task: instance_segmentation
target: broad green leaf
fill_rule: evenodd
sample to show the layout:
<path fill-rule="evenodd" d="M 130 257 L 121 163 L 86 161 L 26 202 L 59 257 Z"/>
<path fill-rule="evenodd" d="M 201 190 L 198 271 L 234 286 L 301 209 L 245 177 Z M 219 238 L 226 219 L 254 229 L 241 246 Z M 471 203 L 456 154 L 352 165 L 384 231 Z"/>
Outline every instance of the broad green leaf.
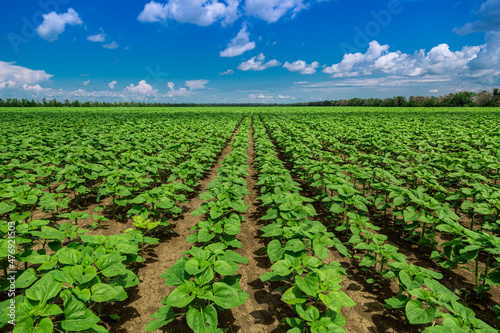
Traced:
<path fill-rule="evenodd" d="M 108 301 L 118 296 L 118 292 L 112 287 L 107 284 L 103 283 L 98 283 L 100 284 L 96 284 L 91 287 L 91 300 L 95 301 L 96 302 L 103 302 Z"/>
<path fill-rule="evenodd" d="M 55 280 L 53 275 L 47 274 L 40 279 L 36 282 L 28 289 L 26 291 L 26 297 L 32 300 L 43 302 L 46 302 L 50 299 L 56 296 L 62 289 L 62 283 Z"/>
<path fill-rule="evenodd" d="M 213 285 L 213 289 L 214 303 L 222 308 L 227 309 L 233 308 L 240 305 L 238 292 L 232 287 L 222 282 L 215 282 Z"/>
<path fill-rule="evenodd" d="M 190 307 L 186 315 L 186 320 L 189 327 L 196 333 L 210 333 L 214 332 L 217 327 L 218 322 L 217 311 L 212 305 L 209 305 L 201 311 L 194 307 Z"/>
<path fill-rule="evenodd" d="M 410 300 L 406 305 L 405 310 L 406 316 L 411 324 L 426 324 L 431 322 L 437 316 L 437 311 L 435 307 L 427 307 L 422 304 L 419 300 Z"/>

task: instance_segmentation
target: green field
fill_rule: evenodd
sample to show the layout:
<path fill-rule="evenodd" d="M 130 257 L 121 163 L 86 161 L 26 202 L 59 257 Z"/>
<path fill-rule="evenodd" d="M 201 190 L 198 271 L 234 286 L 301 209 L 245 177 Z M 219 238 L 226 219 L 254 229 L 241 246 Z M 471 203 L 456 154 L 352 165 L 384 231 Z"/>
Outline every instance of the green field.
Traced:
<path fill-rule="evenodd" d="M 500 314 L 500 108 L 364 108 L 352 107 L 146 108 L 47 108 L 0 108 L 0 256 L 1 268 L 0 329 L 17 332 L 286 332 L 499 332 Z"/>

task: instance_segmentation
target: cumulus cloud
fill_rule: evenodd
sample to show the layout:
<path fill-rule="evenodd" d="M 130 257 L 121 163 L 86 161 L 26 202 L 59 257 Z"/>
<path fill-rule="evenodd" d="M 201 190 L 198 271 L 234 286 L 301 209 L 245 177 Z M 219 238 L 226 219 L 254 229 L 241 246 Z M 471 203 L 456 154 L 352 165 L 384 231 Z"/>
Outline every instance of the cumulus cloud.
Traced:
<path fill-rule="evenodd" d="M 229 69 L 223 72 L 219 73 L 219 75 L 230 75 L 234 73 L 235 72 L 231 69 Z"/>
<path fill-rule="evenodd" d="M 118 81 L 110 81 L 112 82 L 108 83 L 108 85 L 110 89 L 114 89 L 117 82 Z"/>
<path fill-rule="evenodd" d="M 172 82 L 168 82 L 167 85 L 170 90 L 167 94 L 168 97 L 181 96 L 186 96 L 190 94 L 190 91 L 186 90 L 188 89 L 184 87 L 180 87 L 179 89 L 175 89 L 175 84 Z"/>
<path fill-rule="evenodd" d="M 292 63 L 287 62 L 282 66 L 287 69 L 291 72 L 297 72 L 303 75 L 313 74 L 316 73 L 316 69 L 319 67 L 319 63 L 315 61 L 309 65 L 304 61 L 302 60 L 298 60 Z"/>
<path fill-rule="evenodd" d="M 207 80 L 202 79 L 198 80 L 189 80 L 185 81 L 185 85 L 190 89 L 190 91 L 196 90 L 200 90 L 205 89 L 205 85 L 210 81 Z"/>
<path fill-rule="evenodd" d="M 158 89 L 153 89 L 152 85 L 148 84 L 145 80 L 141 80 L 135 87 L 133 84 L 131 84 L 123 90 L 129 93 L 141 95 L 155 95 L 158 93 Z"/>
<path fill-rule="evenodd" d="M 11 62 L 6 62 L 0 61 L 0 89 L 5 88 L 12 88 L 17 86 L 21 86 L 25 84 L 29 85 L 38 83 L 48 81 L 53 75 L 47 73 L 43 70 L 34 70 L 24 67 L 16 65 Z"/>
<path fill-rule="evenodd" d="M 114 41 L 111 43 L 107 44 L 103 44 L 102 47 L 104 48 L 111 49 L 115 49 L 119 47 L 119 45 Z"/>
<path fill-rule="evenodd" d="M 17 86 L 16 82 L 12 80 L 7 80 L 9 81 L 1 82 L 0 83 L 0 89 L 13 88 L 15 88 Z"/>
<path fill-rule="evenodd" d="M 202 26 L 207 26 L 221 20 L 223 24 L 230 24 L 238 18 L 238 10 L 239 0 L 226 0 L 225 4 L 217 0 L 170 0 L 165 3 L 161 3 L 154 1 L 149 2 L 138 16 L 138 20 L 142 22 L 156 22 L 165 21 L 168 19 L 172 19 L 181 23 L 190 23 Z"/>
<path fill-rule="evenodd" d="M 82 84 L 85 86 L 86 86 L 91 83 L 91 80 L 86 80 L 88 81 L 84 81 Z"/>
<path fill-rule="evenodd" d="M 407 54 L 400 51 L 392 52 L 388 51 L 390 45 L 381 45 L 376 41 L 372 41 L 366 53 L 357 53 L 345 54 L 341 62 L 323 69 L 324 73 L 332 74 L 332 77 L 340 78 L 361 76 L 365 76 L 375 74 L 384 74 L 408 76 L 414 77 L 430 74 L 453 74 L 462 73 L 468 70 L 468 63 L 475 58 L 482 48 L 478 46 L 469 47 L 467 46 L 461 49 L 463 50 L 452 52 L 447 44 L 441 44 L 433 48 L 428 52 L 421 50 L 413 54 Z"/>
<path fill-rule="evenodd" d="M 485 83 L 492 84 L 497 84 L 500 80 L 500 32 L 488 32 L 485 36 L 486 43 L 474 59 L 470 61 L 468 65 L 473 74 Z"/>
<path fill-rule="evenodd" d="M 455 32 L 460 35 L 464 35 L 476 32 L 487 31 L 500 31 L 500 0 L 488 0 L 481 4 L 475 15 L 477 19 L 472 22 L 470 22 L 459 28 L 454 29 Z"/>
<path fill-rule="evenodd" d="M 37 27 L 37 32 L 39 36 L 50 42 L 55 41 L 60 34 L 65 30 L 65 25 L 79 25 L 83 24 L 77 13 L 73 8 L 69 8 L 67 13 L 61 14 L 57 14 L 56 12 L 52 12 L 48 14 L 43 14 L 43 21 L 41 25 Z"/>
<path fill-rule="evenodd" d="M 87 40 L 94 42 L 104 42 L 106 38 L 106 35 L 103 31 L 102 33 L 102 29 L 101 28 L 101 32 L 93 35 L 91 35 L 87 37 Z"/>
<path fill-rule="evenodd" d="M 25 91 L 30 91 L 35 93 L 39 93 L 45 90 L 45 89 L 40 86 L 39 84 L 33 85 L 24 84 L 22 87 Z"/>
<path fill-rule="evenodd" d="M 249 33 L 247 31 L 247 26 L 245 21 L 240 31 L 238 32 L 237 36 L 232 39 L 225 50 L 221 51 L 220 54 L 221 57 L 232 57 L 240 55 L 247 51 L 251 50 L 255 48 L 255 42 L 251 42 L 249 37 Z"/>
<path fill-rule="evenodd" d="M 251 70 L 256 71 L 262 71 L 266 69 L 271 67 L 280 66 L 281 64 L 280 62 L 274 59 L 264 63 L 265 55 L 261 53 L 257 56 L 255 56 L 248 60 L 242 63 L 238 66 L 238 69 L 243 71 L 247 71 Z"/>

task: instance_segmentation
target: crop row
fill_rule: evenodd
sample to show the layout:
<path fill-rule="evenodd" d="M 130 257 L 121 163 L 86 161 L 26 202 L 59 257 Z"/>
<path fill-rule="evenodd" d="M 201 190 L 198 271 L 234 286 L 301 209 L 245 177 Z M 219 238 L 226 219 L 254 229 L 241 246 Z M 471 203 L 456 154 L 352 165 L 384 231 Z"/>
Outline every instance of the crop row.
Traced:
<path fill-rule="evenodd" d="M 259 199 L 267 209 L 267 213 L 262 219 L 271 222 L 262 228 L 263 236 L 273 239 L 267 244 L 267 254 L 272 263 L 271 270 L 260 277 L 262 281 L 280 281 L 289 286 L 279 290 L 284 291 L 281 300 L 293 307 L 296 317 L 286 317 L 286 323 L 293 328 L 288 332 L 344 332 L 345 319 L 340 313 L 342 307 L 351 307 L 357 304 L 341 290 L 342 275 L 347 275 L 339 263 L 334 261 L 327 263 L 329 256 L 328 248 L 334 246 L 342 252 L 347 253 L 345 248 L 323 224 L 309 219 L 318 214 L 306 198 L 297 193 L 301 189 L 292 179 L 290 173 L 283 167 L 283 162 L 279 160 L 260 120 L 255 117 L 254 124 L 254 131 L 256 154 L 256 164 L 260 174 L 258 183 L 261 187 L 261 195 Z"/>
<path fill-rule="evenodd" d="M 162 302 L 160 309 L 152 316 L 153 320 L 145 327 L 146 331 L 153 331 L 173 321 L 177 315 L 185 316 L 187 324 L 195 333 L 214 332 L 223 332 L 218 327 L 218 312 L 241 305 L 248 299 L 248 294 L 242 290 L 239 282 L 241 275 L 237 274 L 239 264 L 246 264 L 249 260 L 230 249 L 242 247 L 241 243 L 236 237 L 240 231 L 244 218 L 240 215 L 248 209 L 243 197 L 248 191 L 245 176 L 247 176 L 247 156 L 250 119 L 246 117 L 243 121 L 238 132 L 235 136 L 230 153 L 225 157 L 217 171 L 217 177 L 210 183 L 206 192 L 199 194 L 204 203 L 191 214 L 198 216 L 204 215 L 206 219 L 197 223 L 193 228 L 194 234 L 185 239 L 194 244 L 176 263 L 160 276 L 166 280 L 165 284 L 176 287 Z"/>

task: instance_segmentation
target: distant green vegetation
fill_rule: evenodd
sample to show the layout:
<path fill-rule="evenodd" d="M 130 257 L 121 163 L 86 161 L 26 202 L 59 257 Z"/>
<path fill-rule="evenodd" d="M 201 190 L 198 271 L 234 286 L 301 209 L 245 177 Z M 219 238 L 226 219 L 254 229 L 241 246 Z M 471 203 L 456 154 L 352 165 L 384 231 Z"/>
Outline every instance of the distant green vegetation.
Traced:
<path fill-rule="evenodd" d="M 218 106 L 231 107 L 254 106 L 359 106 L 382 107 L 496 107 L 500 106 L 500 92 L 498 88 L 495 88 L 491 91 L 472 92 L 466 91 L 448 94 L 444 96 L 410 96 L 409 98 L 402 96 L 382 99 L 380 98 L 358 98 L 334 100 L 328 100 L 313 102 L 307 102 L 291 104 L 265 103 L 219 103 L 215 104 L 207 103 L 179 103 L 175 104 L 158 102 L 157 103 L 129 101 L 123 102 L 107 102 L 89 101 L 81 102 L 77 100 L 72 101 L 68 100 L 63 101 L 59 101 L 55 99 L 47 100 L 44 98 L 41 100 L 33 100 L 12 98 L 0 99 L 0 107 L 201 107 Z"/>

